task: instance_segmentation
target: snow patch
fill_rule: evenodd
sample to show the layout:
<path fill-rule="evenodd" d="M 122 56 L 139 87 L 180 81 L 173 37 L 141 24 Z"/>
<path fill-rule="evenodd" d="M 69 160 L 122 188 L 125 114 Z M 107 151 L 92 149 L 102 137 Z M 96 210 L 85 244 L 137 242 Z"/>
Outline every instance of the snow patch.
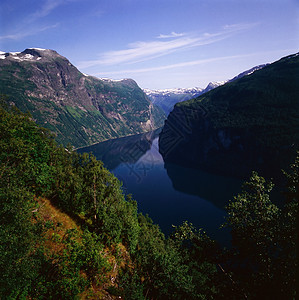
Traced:
<path fill-rule="evenodd" d="M 34 58 L 34 56 L 30 54 L 25 54 L 27 55 L 23 56 L 23 59 L 29 60 Z"/>
<path fill-rule="evenodd" d="M 29 48 L 27 49 L 34 50 L 45 51 L 48 49 L 38 48 Z"/>
<path fill-rule="evenodd" d="M 35 57 L 34 55 L 30 54 L 23 54 L 23 52 L 9 52 L 9 57 L 10 57 L 16 60 L 21 61 L 39 60 L 42 58 L 40 57 Z M 1 51 L 0 54 L 0 59 L 5 59 L 7 54 Z"/>
<path fill-rule="evenodd" d="M 143 89 L 144 92 L 148 95 L 162 95 L 164 96 L 172 94 L 177 94 L 175 95 L 182 94 L 196 94 L 200 93 L 203 89 L 198 87 L 193 87 L 195 88 L 183 88 L 165 89 L 157 90 Z"/>
<path fill-rule="evenodd" d="M 33 60 L 35 57 L 33 55 L 29 54 L 25 54 L 24 56 L 13 56 L 13 59 L 21 61 L 26 61 Z"/>
<path fill-rule="evenodd" d="M 101 80 L 111 82 L 119 82 L 124 80 L 125 79 L 114 80 L 116 79 L 104 78 L 98 78 Z"/>
<path fill-rule="evenodd" d="M 296 53 L 287 57 L 287 59 L 291 59 L 297 57 L 299 55 L 299 51 L 298 53 Z"/>

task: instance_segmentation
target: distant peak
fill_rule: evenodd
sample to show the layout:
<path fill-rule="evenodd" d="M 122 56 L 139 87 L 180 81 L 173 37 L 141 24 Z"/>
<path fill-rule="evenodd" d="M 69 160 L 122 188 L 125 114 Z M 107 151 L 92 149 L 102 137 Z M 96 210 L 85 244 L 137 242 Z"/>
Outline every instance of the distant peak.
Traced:
<path fill-rule="evenodd" d="M 21 53 L 29 53 L 31 54 L 40 56 L 45 57 L 49 57 L 62 56 L 54 50 L 49 49 L 35 48 L 27 48 Z"/>
<path fill-rule="evenodd" d="M 110 82 L 119 82 L 124 80 L 126 79 L 117 79 L 103 78 L 99 78 L 100 80 Z"/>
<path fill-rule="evenodd" d="M 26 61 L 36 61 L 40 60 L 44 58 L 49 60 L 57 58 L 57 57 L 64 58 L 64 57 L 57 53 L 55 50 L 38 48 L 28 48 L 21 52 L 4 52 L 0 51 L 0 59 L 4 60 L 7 59 L 11 61 L 19 61 L 17 62 Z"/>
<path fill-rule="evenodd" d="M 132 79 L 128 78 L 121 79 L 117 79 L 103 78 L 96 78 L 106 82 L 113 83 L 120 82 L 128 85 L 135 86 L 137 85 L 136 81 Z"/>
<path fill-rule="evenodd" d="M 193 87 L 195 88 L 182 88 L 164 89 L 159 89 L 155 90 L 147 89 L 143 89 L 144 91 L 147 95 L 152 94 L 160 94 L 164 95 L 171 94 L 190 94 L 195 93 L 195 94 L 200 92 L 204 89 L 197 87 Z"/>

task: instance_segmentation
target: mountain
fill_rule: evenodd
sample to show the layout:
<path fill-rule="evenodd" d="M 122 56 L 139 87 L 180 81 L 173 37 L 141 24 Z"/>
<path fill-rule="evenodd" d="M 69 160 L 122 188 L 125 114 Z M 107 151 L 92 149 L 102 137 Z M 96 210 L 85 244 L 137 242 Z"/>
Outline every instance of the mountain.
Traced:
<path fill-rule="evenodd" d="M 133 79 L 126 79 L 117 81 L 106 79 L 101 79 L 83 74 L 64 57 L 52 50 L 36 48 L 31 48 L 21 52 L 4 53 L 0 51 L 0 93 L 8 95 L 10 103 L 15 105 L 23 111 L 29 111 L 37 123 L 51 130 L 57 135 L 56 140 L 65 145 L 70 143 L 75 147 L 86 146 L 104 140 L 146 132 L 163 126 L 165 117 L 161 109 L 152 104 Z"/>
<path fill-rule="evenodd" d="M 163 109 L 164 112 L 168 115 L 173 108 L 176 103 L 183 101 L 188 100 L 197 96 L 201 94 L 203 89 L 195 87 L 196 88 L 180 88 L 172 89 L 156 90 L 144 89 L 144 91 L 149 98 L 152 102 L 153 103 Z"/>
<path fill-rule="evenodd" d="M 207 85 L 205 89 L 203 89 L 201 94 L 203 94 L 222 85 L 226 83 L 228 81 L 221 81 L 217 82 L 211 82 Z"/>
<path fill-rule="evenodd" d="M 252 170 L 259 171 L 266 175 L 280 173 L 280 168 L 285 168 L 294 157 L 299 145 L 299 87 L 298 83 L 299 65 L 299 54 L 294 54 L 266 66 L 249 75 L 237 79 L 217 88 L 194 99 L 176 104 L 173 111 L 169 115 L 160 136 L 159 143 L 160 151 L 166 162 L 172 162 L 187 166 L 203 168 L 213 172 L 243 177 L 248 176 Z"/>
<path fill-rule="evenodd" d="M 210 82 L 204 89 L 196 87 L 192 88 L 180 88 L 172 89 L 156 90 L 144 89 L 144 91 L 151 101 L 158 106 L 162 108 L 166 115 L 167 115 L 172 111 L 175 104 L 179 102 L 185 101 L 199 96 L 226 83 L 226 82 L 230 82 L 251 74 L 256 71 L 266 66 L 268 64 L 264 64 L 252 68 L 241 73 L 233 78 L 229 80 L 224 81 Z"/>
<path fill-rule="evenodd" d="M 261 64 L 263 65 L 259 65 L 252 68 L 241 73 L 228 81 L 229 82 L 231 82 L 241 78 L 245 76 L 247 76 L 253 74 L 254 72 L 259 70 L 263 68 L 268 65 L 270 64 Z"/>

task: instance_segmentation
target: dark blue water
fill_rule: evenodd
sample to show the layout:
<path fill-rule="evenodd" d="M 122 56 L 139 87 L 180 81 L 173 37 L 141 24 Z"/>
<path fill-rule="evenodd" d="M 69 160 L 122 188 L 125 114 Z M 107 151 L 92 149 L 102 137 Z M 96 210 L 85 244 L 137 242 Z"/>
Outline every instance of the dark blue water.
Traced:
<path fill-rule="evenodd" d="M 214 175 L 200 170 L 192 169 L 170 164 L 165 165 L 163 159 L 158 150 L 158 136 L 156 131 L 151 133 L 143 134 L 104 142 L 88 147 L 76 150 L 81 153 L 86 152 L 91 152 L 99 159 L 103 161 L 105 166 L 111 171 L 123 182 L 123 189 L 126 194 L 132 194 L 134 199 L 138 202 L 139 211 L 150 216 L 160 227 L 165 234 L 171 233 L 172 229 L 172 225 L 180 225 L 183 221 L 187 220 L 198 228 L 203 228 L 211 238 L 218 240 L 222 245 L 228 245 L 230 238 L 228 230 L 223 229 L 219 229 L 224 220 L 226 214 L 224 208 L 230 198 L 231 200 L 240 190 L 241 182 L 237 179 Z"/>

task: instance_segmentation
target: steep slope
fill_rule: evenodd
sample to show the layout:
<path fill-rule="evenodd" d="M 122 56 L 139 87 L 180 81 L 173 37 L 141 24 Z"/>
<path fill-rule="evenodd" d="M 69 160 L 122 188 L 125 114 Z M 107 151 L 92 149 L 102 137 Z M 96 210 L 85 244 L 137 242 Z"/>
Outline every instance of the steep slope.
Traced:
<path fill-rule="evenodd" d="M 234 81 L 243 77 L 246 76 L 253 74 L 254 72 L 259 70 L 263 68 L 268 65 L 270 64 L 261 64 L 263 65 L 259 65 L 254 67 L 239 74 L 233 78 L 228 81 L 229 82 Z"/>
<path fill-rule="evenodd" d="M 175 104 L 181 102 L 197 97 L 228 82 L 230 82 L 251 74 L 256 71 L 266 66 L 268 64 L 264 64 L 252 68 L 243 72 L 231 79 L 227 81 L 222 81 L 210 82 L 204 89 L 196 87 L 192 88 L 181 88 L 160 90 L 156 90 L 144 89 L 144 91 L 152 102 L 161 108 L 162 108 L 167 116 L 173 109 Z"/>
<path fill-rule="evenodd" d="M 163 112 L 152 104 L 134 80 L 128 79 L 118 81 L 108 80 L 101 80 L 95 77 L 84 75 L 65 58 L 52 50 L 39 49 L 35 48 L 16 53 L 0 53 L 0 93 L 8 95 L 11 102 L 24 111 L 29 111 L 38 124 L 48 128 L 57 134 L 57 141 L 64 144 L 70 143 L 75 147 L 85 146 L 97 142 L 113 138 L 149 131 L 161 127 L 164 120 Z"/>
<path fill-rule="evenodd" d="M 240 176 L 248 176 L 252 170 L 262 171 L 265 175 L 272 174 L 289 163 L 299 146 L 299 87 L 298 83 L 299 65 L 299 55 L 295 54 L 284 58 L 257 71 L 252 74 L 230 82 L 195 99 L 177 104 L 168 117 L 160 137 L 160 151 L 166 161 L 179 163 L 185 165 L 202 167 L 212 171 Z"/>

